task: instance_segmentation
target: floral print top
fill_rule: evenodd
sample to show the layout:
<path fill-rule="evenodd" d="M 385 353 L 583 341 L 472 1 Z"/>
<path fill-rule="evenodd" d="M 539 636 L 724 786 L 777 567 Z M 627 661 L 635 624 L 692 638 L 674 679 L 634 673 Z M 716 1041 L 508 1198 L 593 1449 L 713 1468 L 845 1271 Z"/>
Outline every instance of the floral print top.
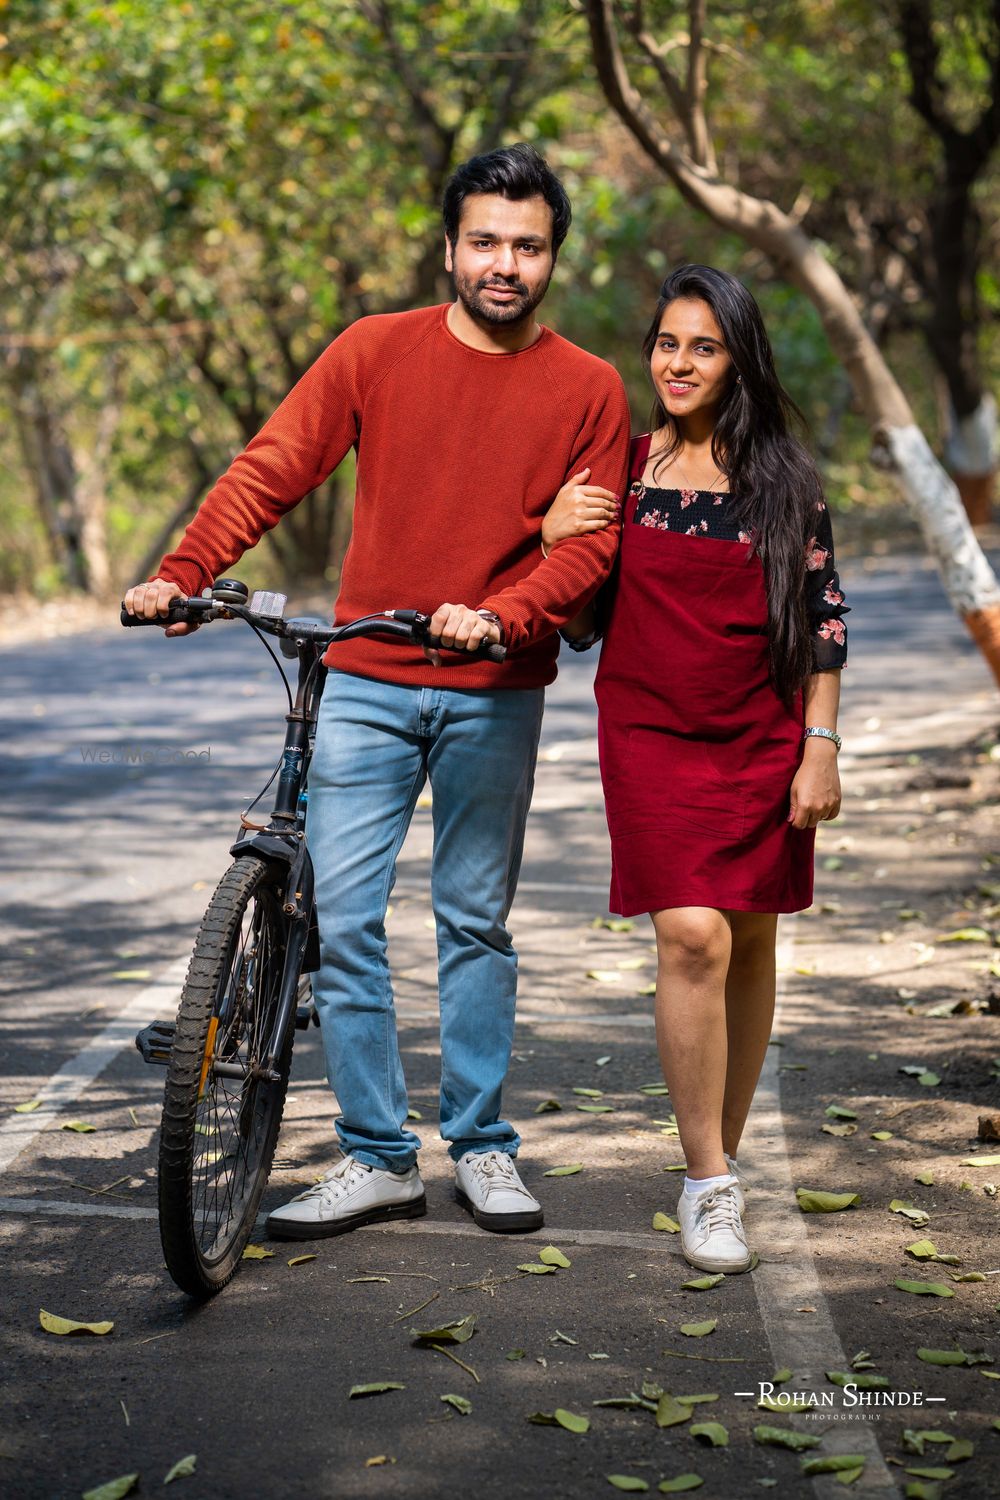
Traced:
<path fill-rule="evenodd" d="M 811 535 L 804 554 L 806 608 L 813 635 L 815 672 L 843 668 L 847 659 L 847 628 L 842 617 L 849 611 L 835 567 L 833 540 L 829 511 L 824 501 L 818 501 Z M 631 524 L 719 540 L 750 542 L 752 538 L 739 527 L 729 493 L 689 489 L 662 489 L 644 485 L 636 479 L 629 492 L 637 497 Z M 584 650 L 594 643 L 597 635 L 575 641 L 564 637 L 573 649 Z"/>

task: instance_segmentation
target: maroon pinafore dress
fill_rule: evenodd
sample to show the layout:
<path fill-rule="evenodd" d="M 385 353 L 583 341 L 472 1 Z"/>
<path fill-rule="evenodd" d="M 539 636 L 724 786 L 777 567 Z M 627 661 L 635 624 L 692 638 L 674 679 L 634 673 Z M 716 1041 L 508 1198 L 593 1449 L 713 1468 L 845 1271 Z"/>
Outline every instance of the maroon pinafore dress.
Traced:
<path fill-rule="evenodd" d="M 803 722 L 801 693 L 789 711 L 770 682 L 764 571 L 750 544 L 662 530 L 635 522 L 636 492 L 630 491 L 625 505 L 614 599 L 596 678 L 600 762 L 612 850 L 611 911 L 626 916 L 685 905 L 777 913 L 801 910 L 812 902 L 815 830 L 797 830 L 788 821 L 790 787 L 801 758 Z M 641 478 L 650 447 L 649 435 L 633 440 L 629 481 Z"/>

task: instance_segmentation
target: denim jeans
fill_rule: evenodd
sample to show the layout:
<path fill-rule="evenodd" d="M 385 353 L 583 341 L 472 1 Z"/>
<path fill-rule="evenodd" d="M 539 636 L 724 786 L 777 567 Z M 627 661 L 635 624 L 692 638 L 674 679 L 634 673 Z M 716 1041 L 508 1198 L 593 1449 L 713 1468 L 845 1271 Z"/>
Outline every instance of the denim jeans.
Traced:
<path fill-rule="evenodd" d="M 415 1162 L 420 1137 L 406 1127 L 407 1095 L 398 1045 L 384 920 L 398 856 L 420 791 L 429 778 L 433 791 L 432 900 L 437 932 L 441 1055 L 440 1128 L 454 1160 L 467 1151 L 498 1149 L 514 1155 L 520 1142 L 512 1125 L 500 1118 L 501 1097 L 513 1040 L 517 959 L 505 923 L 516 889 L 542 716 L 544 688 L 468 691 L 397 685 L 331 670 L 321 702 L 309 782 L 307 834 L 315 870 L 321 963 L 312 980 L 330 1079 L 341 1109 L 336 1126 L 342 1149 L 361 1162 L 402 1173 Z"/>

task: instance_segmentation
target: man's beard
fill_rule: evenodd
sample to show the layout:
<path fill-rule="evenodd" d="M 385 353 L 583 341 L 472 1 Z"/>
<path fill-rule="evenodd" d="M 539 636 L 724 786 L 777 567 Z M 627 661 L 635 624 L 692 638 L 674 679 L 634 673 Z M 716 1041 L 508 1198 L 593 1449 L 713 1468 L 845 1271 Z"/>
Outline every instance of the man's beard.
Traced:
<path fill-rule="evenodd" d="M 459 275 L 456 271 L 454 276 L 456 291 L 461 302 L 472 319 L 479 323 L 491 326 L 508 326 L 525 320 L 541 302 L 547 289 L 548 280 L 532 295 L 524 284 L 517 280 L 502 281 L 498 279 L 482 278 L 476 281 Z M 509 301 L 499 303 L 489 300 L 484 289 L 490 286 L 514 291 L 517 295 Z"/>

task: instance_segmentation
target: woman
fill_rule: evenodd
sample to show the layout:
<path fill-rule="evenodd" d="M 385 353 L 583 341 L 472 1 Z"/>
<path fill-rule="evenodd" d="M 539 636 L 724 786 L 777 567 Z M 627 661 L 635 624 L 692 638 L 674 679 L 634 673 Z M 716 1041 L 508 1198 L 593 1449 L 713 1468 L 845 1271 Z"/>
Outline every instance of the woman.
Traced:
<path fill-rule="evenodd" d="M 678 1212 L 685 1259 L 705 1271 L 739 1272 L 752 1264 L 742 1219 L 746 1203 L 735 1157 L 770 1037 L 774 1006 L 776 917 L 811 904 L 815 826 L 839 813 L 838 736 L 839 671 L 846 659 L 845 605 L 835 570 L 830 521 L 815 465 L 791 429 L 799 413 L 782 389 L 758 306 L 740 281 L 713 268 L 685 265 L 666 279 L 642 352 L 655 394 L 651 432 L 634 440 L 620 551 L 596 683 L 601 769 L 612 848 L 611 910 L 627 916 L 649 911 L 657 937 L 656 1027 L 658 1048 L 688 1166 Z M 543 527 L 543 547 L 609 524 L 616 497 L 586 483 L 582 473 L 560 491 Z M 593 608 L 567 627 L 571 642 L 581 649 L 596 637 Z"/>

